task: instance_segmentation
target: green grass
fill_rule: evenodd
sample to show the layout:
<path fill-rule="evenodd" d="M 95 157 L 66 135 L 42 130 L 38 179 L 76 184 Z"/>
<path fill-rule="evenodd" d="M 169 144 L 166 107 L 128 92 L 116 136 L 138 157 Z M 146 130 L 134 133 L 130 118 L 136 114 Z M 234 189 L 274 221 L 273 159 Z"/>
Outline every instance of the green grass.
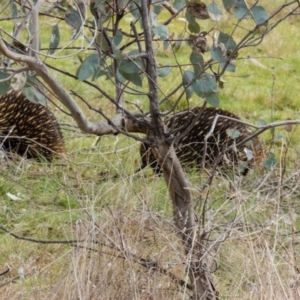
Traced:
<path fill-rule="evenodd" d="M 155 260 L 177 276 L 184 279 L 184 257 L 178 237 L 172 223 L 172 206 L 164 180 L 154 176 L 149 168 L 139 173 L 134 174 L 140 163 L 138 142 L 123 136 L 102 136 L 98 145 L 93 147 L 95 137 L 81 133 L 71 118 L 52 107 L 62 127 L 66 142 L 68 158 L 55 160 L 52 164 L 15 160 L 10 161 L 0 160 L 0 223 L 14 234 L 39 240 L 86 240 L 81 244 L 99 252 L 58 244 L 41 244 L 17 239 L 0 230 L 0 273 L 9 267 L 11 272 L 0 278 L 0 285 L 18 275 L 21 267 L 24 271 L 26 278 L 17 280 L 0 288 L 0 299 L 82 299 L 92 291 L 95 296 L 88 299 L 169 299 L 183 299 L 183 293 L 178 292 L 177 283 L 171 283 L 168 277 L 145 268 L 135 262 L 130 252 L 137 256 Z M 261 136 L 265 144 L 276 156 L 278 163 L 273 170 L 255 169 L 241 181 L 233 175 L 227 179 L 217 175 L 210 190 L 201 191 L 202 200 L 207 198 L 207 212 L 206 229 L 212 229 L 210 238 L 218 240 L 210 250 L 211 260 L 216 263 L 214 277 L 217 288 L 224 299 L 287 299 L 297 299 L 297 269 L 300 250 L 297 233 L 300 229 L 299 210 L 299 172 L 300 162 L 299 126 L 294 126 L 289 133 L 283 128 L 276 128 L 275 135 L 280 134 L 284 137 L 272 144 L 270 131 Z M 248 122 L 256 124 L 259 119 L 268 122 L 299 118 L 300 99 L 299 74 L 300 67 L 299 52 L 299 20 L 296 16 L 279 26 L 256 48 L 246 48 L 240 52 L 236 73 L 226 73 L 224 89 L 219 91 L 221 107 L 235 113 Z M 73 89 L 97 108 L 102 107 L 111 116 L 115 108 L 95 89 L 58 73 L 53 72 L 67 90 Z M 159 81 L 161 97 L 171 91 L 181 80 L 180 73 L 174 69 L 171 76 Z M 80 64 L 77 56 L 66 59 L 55 60 L 50 58 L 46 61 L 73 74 Z M 207 177 L 194 170 L 187 172 L 193 187 L 192 193 L 195 200 L 199 197 L 200 189 Z M 145 96 L 126 95 L 126 99 L 147 110 L 148 104 Z M 102 121 L 101 117 L 75 98 L 91 121 Z M 163 64 L 168 61 L 173 52 L 158 49 L 158 61 Z M 110 82 L 100 78 L 95 82 L 113 96 L 114 91 Z M 185 44 L 176 54 L 179 62 L 187 62 L 186 54 L 190 51 Z M 179 97 L 179 92 L 162 105 L 163 110 L 169 109 Z M 255 57 L 265 68 L 244 59 L 249 55 Z M 201 105 L 202 101 L 194 94 L 189 105 Z M 68 41 L 70 32 L 61 36 L 63 45 Z M 183 110 L 187 105 L 187 101 L 182 99 L 178 107 Z M 42 25 L 44 30 L 50 30 L 52 23 Z M 197 213 L 202 213 L 202 202 L 196 208 Z M 224 31 L 229 30 L 230 24 L 223 22 Z M 20 200 L 12 200 L 8 193 L 17 196 Z M 133 105 L 127 104 L 128 109 L 137 110 Z M 46 48 L 48 41 L 43 37 L 42 42 Z M 121 250 L 112 249 L 111 245 L 117 245 Z M 228 237 L 220 246 L 221 237 Z M 286 163 L 282 158 L 287 149 Z M 93 244 L 92 238 L 101 242 Z"/>

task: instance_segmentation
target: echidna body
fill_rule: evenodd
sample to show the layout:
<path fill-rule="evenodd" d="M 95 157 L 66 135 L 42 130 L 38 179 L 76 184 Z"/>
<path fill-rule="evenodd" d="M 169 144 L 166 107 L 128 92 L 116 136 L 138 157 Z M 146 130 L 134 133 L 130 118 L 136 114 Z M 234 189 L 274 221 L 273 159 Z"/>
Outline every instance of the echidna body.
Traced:
<path fill-rule="evenodd" d="M 7 151 L 14 152 L 22 156 L 29 158 L 37 158 L 44 157 L 48 160 L 50 160 L 57 154 L 65 154 L 65 144 L 58 124 L 54 116 L 48 108 L 40 104 L 36 104 L 27 99 L 25 95 L 21 92 L 16 92 L 12 91 L 5 95 L 0 96 L 0 147 Z"/>
<path fill-rule="evenodd" d="M 192 165 L 202 166 L 203 155 L 205 155 L 204 162 L 206 168 L 212 167 L 220 154 L 229 147 L 233 146 L 230 150 L 225 153 L 220 158 L 218 166 L 232 169 L 233 166 L 239 166 L 241 174 L 245 176 L 251 166 L 259 163 L 264 157 L 264 151 L 262 145 L 258 139 L 254 138 L 245 144 L 237 146 L 243 140 L 253 134 L 244 124 L 228 118 L 239 119 L 235 114 L 227 111 L 215 108 L 201 108 L 198 107 L 180 112 L 168 118 L 164 121 L 166 125 L 174 134 L 175 139 L 174 148 L 177 155 L 183 166 Z M 156 174 L 162 173 L 160 167 L 151 149 L 146 143 L 142 143 L 140 147 L 140 153 L 142 160 L 142 164 L 140 170 L 150 165 Z M 236 130 L 238 137 L 232 138 L 228 133 L 228 129 Z M 217 114 L 224 117 L 219 117 L 213 128 L 213 123 Z M 205 145 L 205 138 L 209 133 L 213 129 L 212 134 L 208 137 Z M 190 130 L 185 133 L 186 129 L 191 126 Z"/>

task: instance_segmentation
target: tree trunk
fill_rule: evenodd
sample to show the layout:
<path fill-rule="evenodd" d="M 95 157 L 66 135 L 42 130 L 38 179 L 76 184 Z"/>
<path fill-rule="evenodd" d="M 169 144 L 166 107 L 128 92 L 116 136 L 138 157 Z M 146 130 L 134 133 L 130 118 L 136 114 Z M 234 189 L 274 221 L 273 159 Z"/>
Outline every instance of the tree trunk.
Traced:
<path fill-rule="evenodd" d="M 197 300 L 204 299 L 208 300 L 213 299 L 217 299 L 217 293 L 210 279 L 210 273 L 206 270 L 208 269 L 206 256 L 202 255 L 205 253 L 205 241 L 202 240 L 198 229 L 198 223 L 195 221 L 196 217 L 193 208 L 191 196 L 191 186 L 183 170 L 174 150 L 173 146 L 169 146 L 164 142 L 158 143 L 158 146 L 155 153 L 162 168 L 164 178 L 168 187 L 169 193 L 172 200 L 174 221 L 181 237 L 183 244 L 186 257 L 186 265 L 188 273 L 193 289 L 193 300 Z"/>

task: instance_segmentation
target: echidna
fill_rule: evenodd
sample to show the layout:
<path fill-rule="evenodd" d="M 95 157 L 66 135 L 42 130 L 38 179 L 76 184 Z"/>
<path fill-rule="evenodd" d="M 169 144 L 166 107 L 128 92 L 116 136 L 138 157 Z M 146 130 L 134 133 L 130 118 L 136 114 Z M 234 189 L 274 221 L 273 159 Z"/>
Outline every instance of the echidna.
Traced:
<path fill-rule="evenodd" d="M 240 119 L 234 114 L 227 111 L 215 108 L 200 108 L 198 107 L 187 110 L 185 110 L 165 119 L 165 123 L 174 135 L 175 139 L 174 145 L 175 151 L 179 159 L 183 166 L 194 165 L 201 166 L 204 153 L 205 152 L 205 167 L 212 167 L 219 155 L 221 153 L 230 146 L 235 146 L 220 158 L 218 166 L 222 166 L 225 168 L 231 168 L 235 165 L 240 167 L 239 173 L 246 175 L 248 171 L 249 167 L 261 161 L 264 156 L 264 151 L 262 145 L 256 137 L 242 146 L 237 144 L 249 136 L 253 133 L 243 124 L 227 118 Z M 142 160 L 142 164 L 140 170 L 150 165 L 156 174 L 162 173 L 160 167 L 149 145 L 142 143 L 140 147 L 140 153 Z M 213 129 L 212 135 L 207 139 L 205 151 L 205 138 L 211 129 L 215 118 L 217 114 L 225 117 L 219 118 L 218 119 Z M 231 137 L 228 129 L 232 129 L 238 136 L 235 138 Z M 185 132 L 191 124 L 190 131 Z"/>
<path fill-rule="evenodd" d="M 44 157 L 48 160 L 51 160 L 55 154 L 65 154 L 65 144 L 58 124 L 54 116 L 48 108 L 40 104 L 36 104 L 27 99 L 25 95 L 21 92 L 16 92 L 12 91 L 0 97 L 0 147 L 6 151 L 13 152 L 28 158 L 37 158 Z"/>

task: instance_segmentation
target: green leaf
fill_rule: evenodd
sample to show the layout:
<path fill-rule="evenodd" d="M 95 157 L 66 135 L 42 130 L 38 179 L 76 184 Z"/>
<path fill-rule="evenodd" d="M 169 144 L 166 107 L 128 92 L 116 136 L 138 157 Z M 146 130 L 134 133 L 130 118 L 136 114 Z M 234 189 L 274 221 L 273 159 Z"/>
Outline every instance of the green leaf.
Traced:
<path fill-rule="evenodd" d="M 139 5 L 141 4 L 140 1 L 129 1 L 129 10 L 130 12 L 137 21 L 140 17 L 140 12 L 137 6 L 137 4 Z"/>
<path fill-rule="evenodd" d="M 195 75 L 195 77 L 198 77 L 203 71 L 203 62 L 204 64 L 203 56 L 200 54 L 194 51 L 192 51 L 190 57 L 190 61 L 193 66 L 194 71 Z"/>
<path fill-rule="evenodd" d="M 59 44 L 60 40 L 60 34 L 58 25 L 57 24 L 52 27 L 52 35 L 50 40 L 49 49 L 49 54 L 52 55 L 55 51 Z"/>
<path fill-rule="evenodd" d="M 89 56 L 85 58 L 85 59 L 77 70 L 76 75 L 78 79 L 78 80 L 83 81 L 87 79 L 91 76 L 98 70 L 100 61 L 98 53 L 94 53 Z"/>
<path fill-rule="evenodd" d="M 173 6 L 175 9 L 179 10 L 183 8 L 185 6 L 186 2 L 185 0 L 175 0 Z"/>
<path fill-rule="evenodd" d="M 224 7 L 226 11 L 230 12 L 231 8 L 234 6 L 235 0 L 222 0 L 223 4 Z"/>
<path fill-rule="evenodd" d="M 226 62 L 221 62 L 220 65 L 222 69 L 226 66 L 226 71 L 231 72 L 235 72 L 236 68 L 236 66 L 234 62 L 232 61 L 230 61 L 230 62 L 226 64 Z"/>
<path fill-rule="evenodd" d="M 7 93 L 10 89 L 10 80 L 8 80 L 6 81 L 0 82 L 0 95 L 3 95 Z M 4 72 L 0 72 L 0 80 L 3 80 L 9 77 L 11 75 L 9 74 Z"/>
<path fill-rule="evenodd" d="M 273 141 L 276 142 L 276 141 L 281 140 L 285 138 L 284 135 L 283 135 L 279 133 L 280 134 L 278 134 L 275 136 Z"/>
<path fill-rule="evenodd" d="M 178 51 L 180 49 L 182 42 L 182 36 L 183 35 L 179 34 L 176 42 L 172 44 L 172 47 L 174 51 Z"/>
<path fill-rule="evenodd" d="M 130 74 L 139 74 L 137 73 L 141 72 L 141 68 L 139 66 L 135 61 L 128 60 L 122 60 L 119 66 L 119 70 L 120 72 L 124 77 L 123 73 Z"/>
<path fill-rule="evenodd" d="M 169 35 L 168 29 L 167 26 L 163 25 L 161 25 L 156 27 L 155 27 L 152 29 L 154 34 L 158 36 L 159 36 L 160 40 L 164 40 L 168 39 Z"/>
<path fill-rule="evenodd" d="M 157 69 L 157 75 L 160 77 L 166 77 L 171 72 L 172 68 L 169 66 L 163 66 L 165 67 L 161 67 Z"/>
<path fill-rule="evenodd" d="M 230 128 L 226 130 L 227 135 L 231 138 L 234 139 L 238 138 L 240 135 L 241 134 L 239 130 L 232 128 Z"/>
<path fill-rule="evenodd" d="M 141 59 L 135 59 L 134 61 L 130 60 L 122 60 L 118 68 L 118 71 L 122 77 L 136 85 L 141 87 L 142 85 L 142 78 L 140 74 L 143 70 L 142 67 L 142 63 Z M 138 50 L 132 50 L 129 54 L 129 56 L 132 55 L 139 53 Z"/>
<path fill-rule="evenodd" d="M 165 52 L 168 48 L 170 44 L 170 41 L 169 40 L 165 40 L 164 42 L 163 40 L 163 48 Z"/>
<path fill-rule="evenodd" d="M 26 83 L 24 88 L 23 89 L 23 90 L 27 96 L 28 93 L 28 99 L 31 101 L 35 103 L 39 103 L 45 106 L 47 101 L 46 97 L 44 95 L 44 88 L 40 81 L 35 77 L 30 75 L 27 73 Z"/>
<path fill-rule="evenodd" d="M 203 98 L 205 99 L 205 101 L 214 107 L 219 107 L 219 98 L 217 93 L 213 92 L 213 93 L 206 94 Z"/>
<path fill-rule="evenodd" d="M 235 10 L 235 18 L 239 20 L 244 19 L 246 19 L 250 17 L 249 11 L 246 4 L 244 0 L 235 0 L 234 8 Z"/>
<path fill-rule="evenodd" d="M 212 74 L 207 73 L 203 73 L 197 81 L 193 84 L 193 88 L 196 94 L 201 97 L 206 97 L 204 96 L 211 93 L 215 93 L 219 90 L 217 90 L 217 86 L 215 78 Z"/>
<path fill-rule="evenodd" d="M 226 71 L 233 72 L 235 72 L 235 67 L 236 69 L 235 62 L 234 64 L 232 57 L 229 63 L 227 63 L 228 60 L 231 55 L 232 51 L 234 51 L 236 47 L 236 43 L 235 42 L 231 36 L 222 32 L 220 32 L 218 39 L 217 45 L 219 46 L 215 47 L 212 47 L 211 51 L 211 55 L 213 60 L 220 63 L 221 68 L 224 68 L 226 64 Z"/>
<path fill-rule="evenodd" d="M 194 73 L 191 71 L 188 70 L 184 72 L 183 77 L 183 85 L 185 89 L 187 99 L 190 99 L 194 92 L 193 87 L 192 85 L 191 85 L 194 79 Z"/>
<path fill-rule="evenodd" d="M 260 25 L 266 22 L 267 21 L 269 17 L 268 14 L 264 8 L 260 6 L 256 6 L 252 7 L 251 11 L 254 20 L 257 25 Z"/>
<path fill-rule="evenodd" d="M 142 87 L 142 80 L 141 76 L 135 73 L 135 74 L 124 73 L 120 72 L 121 75 L 127 80 L 140 87 Z"/>
<path fill-rule="evenodd" d="M 264 126 L 268 123 L 264 120 L 259 119 L 257 122 L 257 125 L 260 126 Z"/>
<path fill-rule="evenodd" d="M 154 5 L 154 13 L 157 15 L 159 15 L 162 10 L 162 7 L 159 5 Z M 162 1 L 160 0 L 158 1 L 156 2 L 158 2 Z M 154 3 L 152 0 L 152 5 Z"/>
<path fill-rule="evenodd" d="M 124 55 L 123 54 L 117 47 L 113 41 L 112 42 L 111 44 L 114 55 L 117 60 L 121 60 L 124 59 Z"/>
<path fill-rule="evenodd" d="M 221 62 L 223 59 L 222 51 L 220 47 L 212 47 L 210 53 L 211 51 L 211 56 L 213 60 L 217 62 Z"/>
<path fill-rule="evenodd" d="M 116 73 L 118 79 L 121 83 L 125 84 L 127 80 L 125 79 L 119 71 L 118 69 Z"/>
<path fill-rule="evenodd" d="M 10 4 L 9 2 L 10 6 L 11 14 L 12 19 L 15 19 L 15 21 L 18 17 L 18 10 L 16 5 L 13 0 L 10 0 Z"/>
<path fill-rule="evenodd" d="M 111 50 L 109 45 L 113 43 L 109 40 L 106 39 L 110 39 L 108 37 L 104 36 L 104 35 L 101 31 L 97 36 L 95 42 L 97 46 L 101 48 L 101 51 L 106 52 L 106 51 L 110 51 Z"/>
<path fill-rule="evenodd" d="M 77 29 L 81 27 L 82 25 L 82 19 L 80 13 L 76 10 L 68 10 L 66 14 L 65 21 L 67 24 L 75 29 Z"/>
<path fill-rule="evenodd" d="M 221 32 L 220 33 L 218 39 L 218 44 L 223 43 L 226 48 L 227 49 L 234 50 L 236 48 L 236 44 L 232 37 L 232 36 L 229 35 L 225 33 Z"/>
<path fill-rule="evenodd" d="M 151 25 L 153 26 L 157 26 L 158 22 L 157 23 L 158 19 L 157 21 L 157 15 L 154 13 L 156 12 L 150 11 L 149 16 Z"/>
<path fill-rule="evenodd" d="M 195 33 L 199 33 L 200 31 L 200 27 L 198 23 L 196 21 L 195 17 L 192 15 L 187 11 L 186 12 L 186 13 L 185 17 L 188 22 L 188 28 L 190 32 Z"/>
<path fill-rule="evenodd" d="M 222 12 L 220 8 L 213 2 L 214 3 L 210 3 L 207 7 L 208 13 L 211 19 L 215 21 L 220 21 L 222 16 Z"/>
<path fill-rule="evenodd" d="M 194 78 L 194 73 L 191 71 L 188 70 L 184 72 L 183 77 L 183 86 L 186 87 L 188 86 L 193 82 Z"/>
<path fill-rule="evenodd" d="M 123 35 L 121 31 L 119 30 L 118 29 L 115 33 L 115 34 L 112 39 L 112 42 L 117 46 L 120 44 L 123 38 Z"/>
<path fill-rule="evenodd" d="M 47 99 L 44 95 L 44 94 L 40 92 L 40 91 L 33 87 L 28 87 L 30 86 L 23 88 L 23 90 L 22 90 L 26 96 L 27 99 L 34 103 L 36 103 L 40 104 L 46 107 Z"/>
<path fill-rule="evenodd" d="M 264 161 L 263 165 L 269 170 L 273 167 L 275 166 L 277 161 L 276 161 L 274 153 L 270 152 L 269 151 L 267 159 Z"/>
<path fill-rule="evenodd" d="M 192 87 L 191 85 L 190 87 L 189 87 L 185 90 L 186 94 L 186 99 L 189 100 L 192 96 L 194 92 L 193 88 Z"/>
<path fill-rule="evenodd" d="M 217 107 L 219 106 L 219 100 L 217 92 L 218 92 L 217 85 L 215 78 L 212 74 L 207 73 L 203 73 L 197 81 L 192 85 L 193 87 L 194 92 L 199 96 L 205 99 L 207 103 L 211 104 L 212 106 Z"/>

